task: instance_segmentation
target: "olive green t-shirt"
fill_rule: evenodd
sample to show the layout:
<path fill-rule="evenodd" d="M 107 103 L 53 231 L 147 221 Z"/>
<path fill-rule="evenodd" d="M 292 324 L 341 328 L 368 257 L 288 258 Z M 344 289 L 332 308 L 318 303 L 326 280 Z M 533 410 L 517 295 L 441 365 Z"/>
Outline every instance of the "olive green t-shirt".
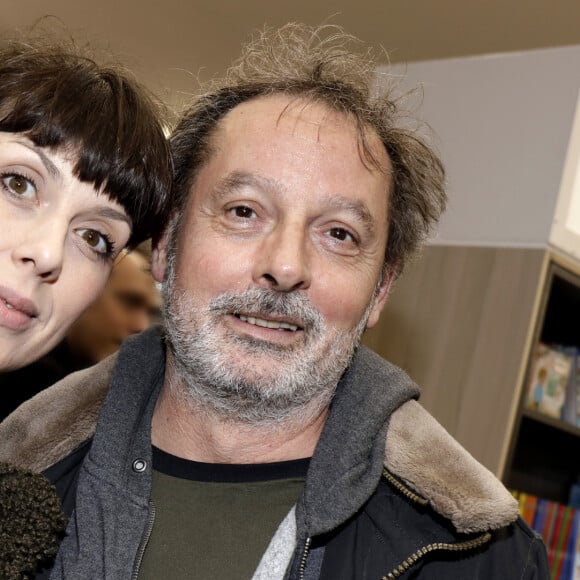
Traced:
<path fill-rule="evenodd" d="M 277 463 L 253 465 L 208 464 L 184 460 L 153 448 L 153 468 L 152 500 L 155 507 L 155 519 L 139 569 L 138 580 L 208 580 L 226 578 L 230 580 L 246 580 L 250 579 L 278 526 L 298 499 L 302 490 L 309 459 Z"/>

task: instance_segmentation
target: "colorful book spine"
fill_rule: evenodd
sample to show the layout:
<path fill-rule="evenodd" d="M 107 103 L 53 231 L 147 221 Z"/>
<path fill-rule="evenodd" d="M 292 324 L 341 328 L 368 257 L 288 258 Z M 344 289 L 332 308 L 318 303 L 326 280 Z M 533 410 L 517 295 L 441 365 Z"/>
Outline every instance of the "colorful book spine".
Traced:
<path fill-rule="evenodd" d="M 551 570 L 552 578 L 559 579 L 561 578 L 561 571 L 567 547 L 572 524 L 574 517 L 574 507 L 566 506 L 563 512 L 561 527 L 557 538 L 554 538 L 554 558 L 552 568 Z"/>
<path fill-rule="evenodd" d="M 550 545 L 551 540 L 557 517 L 558 505 L 556 502 L 551 502 L 551 503 L 546 520 L 542 536 L 547 547 Z"/>
<path fill-rule="evenodd" d="M 520 513 L 528 525 L 533 526 L 535 516 L 538 497 L 527 493 L 520 492 L 518 500 L 519 502 Z"/>
<path fill-rule="evenodd" d="M 574 572 L 576 555 L 578 548 L 580 517 L 580 510 L 575 509 L 573 514 L 570 532 L 567 546 L 565 551 L 564 560 L 560 571 L 559 580 L 575 580 L 575 574 Z"/>
<path fill-rule="evenodd" d="M 513 496 L 518 500 L 521 518 L 542 536 L 547 550 L 549 566 L 552 580 L 580 580 L 580 509 L 573 506 L 561 504 L 523 492 L 512 491 Z"/>
<path fill-rule="evenodd" d="M 534 520 L 532 526 L 534 530 L 543 535 L 544 529 L 545 528 L 549 510 L 554 503 L 544 498 L 538 498 Z"/>
<path fill-rule="evenodd" d="M 550 537 L 546 541 L 548 553 L 548 561 L 550 570 L 553 570 L 556 556 L 556 547 L 560 533 L 566 506 L 562 504 L 558 504 L 556 511 L 556 516 L 554 525 Z M 554 578 L 553 573 L 551 578 Z"/>

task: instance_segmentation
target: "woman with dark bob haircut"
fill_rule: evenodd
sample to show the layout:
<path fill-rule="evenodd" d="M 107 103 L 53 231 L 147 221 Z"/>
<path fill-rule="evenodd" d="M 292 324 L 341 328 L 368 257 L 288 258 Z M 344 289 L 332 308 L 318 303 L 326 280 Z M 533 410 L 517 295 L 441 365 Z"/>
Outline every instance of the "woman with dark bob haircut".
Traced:
<path fill-rule="evenodd" d="M 31 43 L 11 42 L 0 45 L 0 372 L 24 366 L 46 353 L 62 339 L 68 327 L 99 294 L 109 275 L 114 259 L 125 246 L 134 246 L 152 235 L 165 221 L 171 178 L 170 155 L 160 118 L 161 106 L 126 70 L 117 66 L 104 67 L 77 51 L 71 42 L 62 43 L 36 40 Z"/>
<path fill-rule="evenodd" d="M 121 67 L 104 67 L 75 49 L 74 44 L 35 39 L 29 43 L 15 42 L 0 43 L 0 372 L 18 368 L 42 356 L 61 340 L 70 324 L 91 304 L 104 286 L 116 257 L 125 246 L 133 247 L 163 228 L 169 203 L 172 167 L 160 116 L 163 107 Z M 32 578 L 55 552 L 65 525 L 58 497 L 46 477 L 0 463 L 0 579 L 9 580 Z"/>

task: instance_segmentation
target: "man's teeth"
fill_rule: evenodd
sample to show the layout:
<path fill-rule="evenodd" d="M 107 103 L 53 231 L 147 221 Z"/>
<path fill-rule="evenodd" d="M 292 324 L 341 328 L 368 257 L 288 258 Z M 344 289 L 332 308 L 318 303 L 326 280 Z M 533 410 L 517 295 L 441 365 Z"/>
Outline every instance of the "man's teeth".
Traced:
<path fill-rule="evenodd" d="M 280 329 L 292 331 L 296 331 L 299 326 L 283 322 L 270 321 L 258 318 L 241 315 L 239 317 L 242 321 L 258 326 L 273 329 Z"/>
<path fill-rule="evenodd" d="M 13 305 L 12 305 L 8 302 L 5 300 L 3 300 L 6 305 L 7 308 L 10 309 L 14 309 Z"/>

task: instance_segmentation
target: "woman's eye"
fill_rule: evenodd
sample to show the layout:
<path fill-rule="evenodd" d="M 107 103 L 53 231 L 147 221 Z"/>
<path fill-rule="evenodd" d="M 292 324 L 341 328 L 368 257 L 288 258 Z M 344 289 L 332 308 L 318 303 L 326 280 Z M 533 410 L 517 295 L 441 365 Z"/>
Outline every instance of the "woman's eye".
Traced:
<path fill-rule="evenodd" d="M 86 244 L 94 251 L 105 256 L 111 255 L 113 250 L 113 245 L 109 237 L 95 230 L 86 228 L 88 229 L 81 229 L 77 230 L 77 233 Z"/>
<path fill-rule="evenodd" d="M 256 215 L 255 211 L 251 208 L 247 206 L 237 206 L 230 209 L 229 212 L 238 218 L 242 218 L 247 219 L 254 217 Z"/>
<path fill-rule="evenodd" d="M 19 197 L 35 197 L 37 192 L 35 184 L 29 179 L 19 174 L 6 174 L 2 176 L 2 182 L 5 189 L 12 194 Z"/>
<path fill-rule="evenodd" d="M 347 230 L 339 227 L 336 227 L 329 230 L 329 236 L 339 241 L 345 241 L 354 242 L 355 240 L 354 236 Z"/>

